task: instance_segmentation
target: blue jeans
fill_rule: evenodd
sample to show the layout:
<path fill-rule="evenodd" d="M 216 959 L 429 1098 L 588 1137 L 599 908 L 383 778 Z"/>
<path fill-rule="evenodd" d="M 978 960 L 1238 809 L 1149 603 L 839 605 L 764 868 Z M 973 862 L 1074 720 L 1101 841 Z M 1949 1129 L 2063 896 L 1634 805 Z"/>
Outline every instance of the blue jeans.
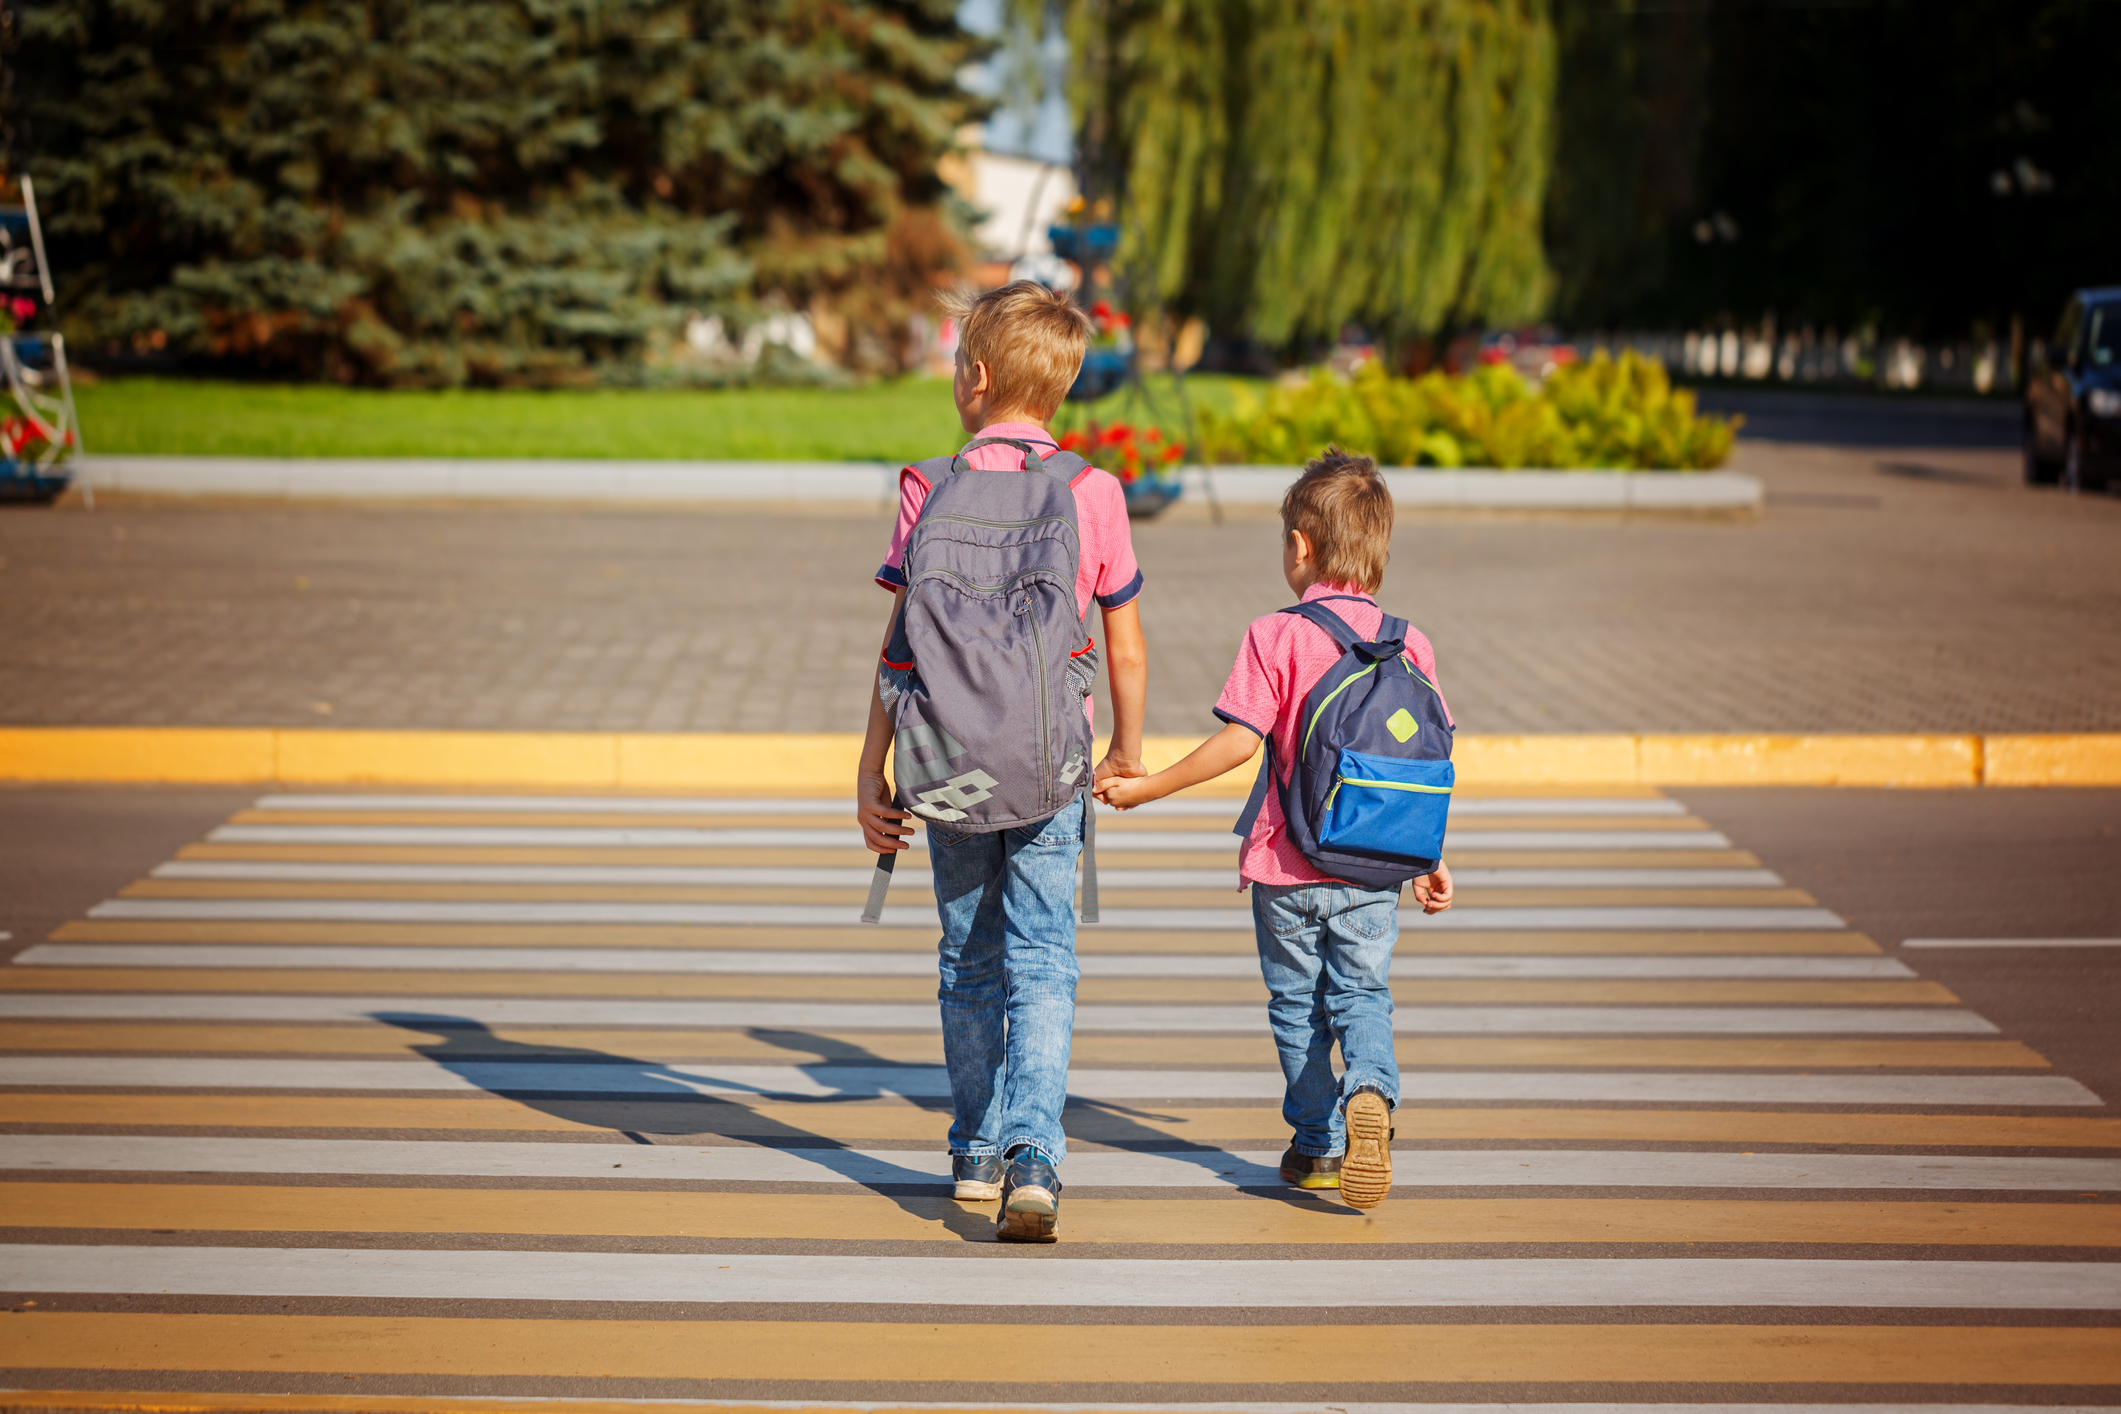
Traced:
<path fill-rule="evenodd" d="M 1388 974 L 1398 931 L 1399 893 L 1367 890 L 1344 884 L 1253 885 L 1251 891 L 1261 971 L 1269 992 L 1269 1019 L 1286 1083 L 1283 1115 L 1294 1131 L 1296 1151 L 1307 1156 L 1340 1156 L 1346 1148 L 1342 1103 L 1361 1086 L 1375 1086 L 1396 1108 L 1400 1087 L 1393 1037 L 1393 1003 Z M 1340 1045 L 1345 1073 L 1336 1080 L 1331 1057 L 1336 1039 Z"/>
<path fill-rule="evenodd" d="M 1079 967 L 1074 952 L 1076 865 L 1082 846 L 1082 807 L 1073 804 L 1042 823 L 991 833 L 958 833 L 931 823 L 926 828 L 943 933 L 939 947 L 941 1020 L 955 1116 L 947 1138 L 952 1155 L 1004 1154 L 1019 1144 L 1032 1144 L 1057 1163 L 1066 1156 L 1061 1114 L 1065 1099 Z"/>

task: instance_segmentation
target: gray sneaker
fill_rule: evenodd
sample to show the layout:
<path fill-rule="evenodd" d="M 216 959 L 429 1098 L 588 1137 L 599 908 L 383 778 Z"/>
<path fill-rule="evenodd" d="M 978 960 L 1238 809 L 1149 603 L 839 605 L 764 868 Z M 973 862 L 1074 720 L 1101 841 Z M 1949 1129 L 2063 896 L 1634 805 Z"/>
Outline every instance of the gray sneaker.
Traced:
<path fill-rule="evenodd" d="M 970 1201 L 991 1201 L 1000 1196 L 1005 1163 L 999 1154 L 981 1155 L 954 1155 L 952 1165 L 955 1199 Z"/>
<path fill-rule="evenodd" d="M 1020 1145 L 1011 1152 L 1001 1193 L 1002 1203 L 998 1218 L 997 1238 L 1002 1241 L 1047 1243 L 1056 1241 L 1058 1201 L 1062 1186 L 1052 1162 L 1032 1145 Z"/>

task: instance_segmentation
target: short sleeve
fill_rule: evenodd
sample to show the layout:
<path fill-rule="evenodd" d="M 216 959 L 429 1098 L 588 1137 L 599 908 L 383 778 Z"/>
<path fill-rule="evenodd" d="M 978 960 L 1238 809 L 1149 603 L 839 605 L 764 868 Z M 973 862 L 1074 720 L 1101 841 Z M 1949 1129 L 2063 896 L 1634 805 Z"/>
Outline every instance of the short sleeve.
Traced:
<path fill-rule="evenodd" d="M 1099 606 L 1107 610 L 1119 608 L 1135 599 L 1143 588 L 1143 577 L 1131 541 L 1131 528 L 1126 509 L 1124 487 L 1114 478 L 1102 478 L 1098 507 L 1104 531 L 1105 555 L 1099 567 L 1092 591 Z"/>
<path fill-rule="evenodd" d="M 875 582 L 881 587 L 894 592 L 907 584 L 903 568 L 905 550 L 908 540 L 931 488 L 919 472 L 909 466 L 902 469 L 900 476 L 900 501 L 898 515 L 886 558 L 875 575 Z"/>
<path fill-rule="evenodd" d="M 1262 624 L 1255 622 L 1246 632 L 1231 672 L 1213 710 L 1215 715 L 1223 721 L 1247 728 L 1263 739 L 1269 737 L 1279 716 L 1280 676 L 1272 666 L 1278 656 L 1263 641 Z"/>

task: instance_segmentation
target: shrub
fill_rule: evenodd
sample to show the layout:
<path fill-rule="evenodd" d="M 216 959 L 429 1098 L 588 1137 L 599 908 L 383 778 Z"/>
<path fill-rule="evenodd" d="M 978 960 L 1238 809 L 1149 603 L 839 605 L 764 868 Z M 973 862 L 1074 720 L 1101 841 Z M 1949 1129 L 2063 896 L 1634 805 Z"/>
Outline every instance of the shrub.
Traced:
<path fill-rule="evenodd" d="M 1517 469 L 1530 467 L 1686 470 L 1716 467 L 1729 456 L 1738 420 L 1699 416 L 1692 392 L 1672 388 L 1661 364 L 1630 352 L 1558 368 L 1536 392 L 1506 364 L 1490 364 L 1462 377 L 1433 373 L 1410 379 L 1393 377 L 1373 362 L 1345 381 L 1321 370 L 1300 386 L 1273 388 L 1263 400 L 1239 388 L 1231 415 L 1202 414 L 1204 451 L 1211 462 L 1291 465 L 1307 461 L 1331 443 L 1372 455 L 1383 465 Z"/>

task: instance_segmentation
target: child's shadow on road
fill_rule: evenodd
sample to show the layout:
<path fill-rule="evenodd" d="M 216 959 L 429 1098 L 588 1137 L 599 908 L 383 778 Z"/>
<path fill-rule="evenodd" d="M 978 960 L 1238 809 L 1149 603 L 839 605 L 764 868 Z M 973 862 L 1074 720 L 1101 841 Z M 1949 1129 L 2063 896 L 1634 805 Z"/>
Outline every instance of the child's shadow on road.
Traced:
<path fill-rule="evenodd" d="M 871 1098 L 867 1091 L 822 1098 L 777 1094 L 729 1080 L 681 1072 L 667 1064 L 594 1049 L 512 1041 L 471 1019 L 441 1014 L 382 1013 L 375 1019 L 439 1040 L 412 1049 L 485 1091 L 575 1125 L 611 1131 L 644 1146 L 657 1143 L 650 1136 L 735 1138 L 770 1149 L 801 1149 L 828 1171 L 890 1200 L 918 1220 L 935 1221 L 963 1241 L 995 1241 L 992 1212 L 934 1195 L 942 1179 L 927 1170 L 894 1164 L 880 1151 L 864 1150 L 766 1114 L 741 1101 L 699 1093 L 705 1079 L 719 1088 L 748 1090 L 782 1110 Z M 1070 1130 L 1095 1143 L 1197 1163 L 1204 1169 L 1202 1187 L 1227 1188 L 1234 1180 L 1226 1150 L 1189 1143 L 1140 1120 L 1162 1118 L 1147 1112 L 1072 1098 Z M 798 1068 L 844 1067 L 915 1070 L 844 1039 L 793 1030 L 751 1028 L 746 1036 L 813 1059 Z M 498 1088 L 492 1066 L 527 1064 L 572 1068 L 591 1066 L 611 1072 L 610 1089 L 585 1091 L 576 1079 L 566 1091 L 528 1089 L 519 1070 Z M 1241 1179 L 1250 1196 L 1270 1196 L 1293 1208 L 1353 1215 L 1353 1210 L 1302 1191 L 1260 1183 L 1248 1174 Z M 949 1113 L 947 1096 L 903 1095 L 906 1102 L 924 1111 Z"/>
<path fill-rule="evenodd" d="M 911 1216 L 937 1222 L 966 1241 L 993 1241 L 992 1215 L 934 1195 L 940 1179 L 926 1170 L 893 1164 L 886 1153 L 866 1151 L 762 1113 L 742 1102 L 698 1093 L 704 1077 L 682 1073 L 663 1063 L 593 1049 L 517 1042 L 500 1036 L 481 1023 L 450 1015 L 385 1013 L 375 1019 L 439 1039 L 412 1049 L 483 1090 L 575 1125 L 611 1131 L 644 1146 L 657 1143 L 651 1136 L 735 1138 L 772 1149 L 800 1149 L 831 1173 L 889 1199 Z M 496 1086 L 495 1065 L 592 1066 L 611 1072 L 610 1089 L 585 1091 L 576 1080 L 567 1091 L 530 1089 L 521 1070 L 509 1075 L 505 1086 Z M 834 1063 L 894 1067 L 892 1061 L 822 1038 L 811 1038 L 814 1052 Z M 779 1107 L 837 1102 L 753 1091 Z M 803 1034 L 753 1031 L 749 1035 L 778 1043 Z M 948 1108 L 947 1100 L 907 1097 L 920 1109 Z M 716 1088 L 752 1088 L 718 1078 Z"/>

